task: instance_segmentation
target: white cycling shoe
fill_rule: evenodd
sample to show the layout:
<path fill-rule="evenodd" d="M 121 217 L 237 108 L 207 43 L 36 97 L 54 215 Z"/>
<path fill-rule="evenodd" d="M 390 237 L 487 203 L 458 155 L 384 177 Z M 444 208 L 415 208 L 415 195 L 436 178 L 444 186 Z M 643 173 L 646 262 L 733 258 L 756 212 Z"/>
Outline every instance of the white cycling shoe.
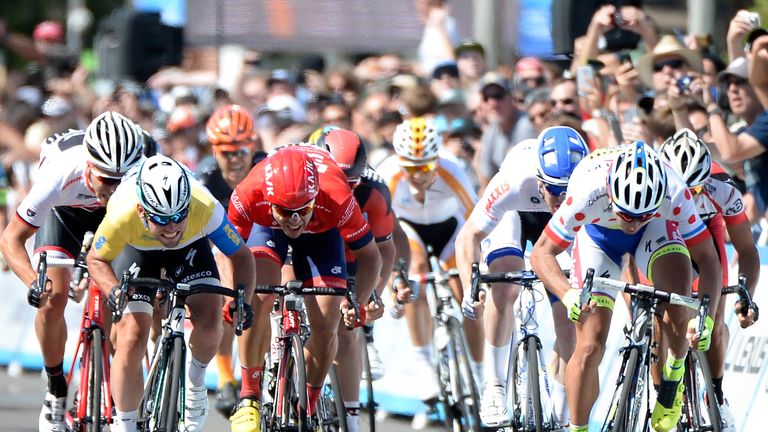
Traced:
<path fill-rule="evenodd" d="M 203 385 L 186 388 L 185 396 L 185 423 L 184 421 L 185 432 L 194 432 L 203 431 L 208 414 L 208 401 L 207 388 Z"/>
<path fill-rule="evenodd" d="M 66 405 L 66 397 L 57 398 L 50 393 L 46 393 L 43 405 L 39 417 L 39 432 L 66 432 L 67 429 L 65 421 Z"/>
<path fill-rule="evenodd" d="M 729 405 L 727 399 L 724 399 L 723 404 L 718 405 L 722 426 L 722 432 L 735 432 L 736 430 L 734 417 L 730 411 Z"/>
<path fill-rule="evenodd" d="M 509 425 L 511 421 L 508 413 L 507 406 L 506 390 L 503 385 L 497 384 L 487 383 L 482 393 L 480 405 L 480 419 L 483 424 L 490 427 L 497 427 Z"/>
<path fill-rule="evenodd" d="M 366 343 L 366 347 L 367 351 L 370 368 L 371 380 L 374 381 L 378 380 L 382 378 L 384 374 L 384 365 L 382 361 L 378 351 L 373 343 Z"/>

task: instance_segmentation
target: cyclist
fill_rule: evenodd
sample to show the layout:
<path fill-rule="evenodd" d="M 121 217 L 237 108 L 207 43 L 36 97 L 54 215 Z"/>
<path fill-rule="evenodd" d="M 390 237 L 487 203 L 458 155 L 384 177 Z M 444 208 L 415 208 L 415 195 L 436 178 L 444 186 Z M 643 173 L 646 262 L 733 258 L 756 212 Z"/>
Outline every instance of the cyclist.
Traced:
<path fill-rule="evenodd" d="M 357 286 L 369 292 L 376 283 L 380 272 L 381 260 L 370 229 L 354 199 L 346 177 L 328 152 L 311 145 L 289 145 L 277 149 L 263 161 L 256 165 L 232 195 L 229 215 L 242 237 L 246 239 L 255 257 L 257 272 L 256 283 L 275 285 L 281 283 L 281 271 L 290 245 L 294 273 L 297 279 L 314 286 L 346 287 L 347 273 L 343 243 L 347 244 L 357 259 Z M 231 418 L 233 432 L 251 432 L 259 430 L 259 405 L 264 356 L 269 343 L 268 319 L 275 295 L 257 295 L 252 299 L 257 328 L 244 333 L 238 341 L 242 380 L 239 408 Z M 314 414 L 322 385 L 336 353 L 340 304 L 348 305 L 336 296 L 310 297 L 305 300 L 312 335 L 305 347 L 308 406 L 309 415 Z M 345 306 L 348 325 L 353 312 Z"/>
<path fill-rule="evenodd" d="M 119 282 L 116 275 L 128 270 L 133 277 L 161 277 L 162 271 L 172 281 L 194 285 L 198 283 L 218 284 L 219 276 L 209 241 L 231 260 L 231 268 L 236 268 L 233 283 L 245 285 L 247 295 L 253 291 L 255 272 L 252 256 L 228 219 L 221 204 L 177 162 L 163 155 L 155 155 L 145 160 L 137 171 L 118 188 L 95 235 L 94 245 L 88 256 L 88 267 L 93 280 L 109 295 L 110 306 L 114 311 L 120 299 Z M 109 428 L 115 432 L 135 431 L 137 411 L 142 395 L 142 360 L 146 349 L 156 291 L 147 287 L 140 287 L 128 296 L 123 318 L 116 326 L 116 348 L 111 367 L 112 394 L 116 410 L 115 421 Z M 185 396 L 185 431 L 202 431 L 208 413 L 207 391 L 203 381 L 206 367 L 216 352 L 221 336 L 221 295 L 200 294 L 189 298 L 187 303 L 193 328 L 189 337 L 190 354 L 187 359 Z M 228 301 L 223 314 L 231 321 L 235 302 Z"/>
<path fill-rule="evenodd" d="M 682 179 L 672 170 L 667 170 L 651 147 L 640 140 L 627 146 L 593 153 L 580 163 L 571 175 L 569 184 L 579 186 L 569 188 L 563 205 L 558 208 L 535 245 L 531 257 L 532 267 L 549 289 L 561 299 L 571 320 L 576 321 L 576 347 L 566 369 L 566 387 L 569 398 L 572 431 L 586 431 L 590 413 L 599 391 L 597 370 L 605 348 L 616 290 L 594 291 L 588 305 L 579 305 L 580 289 L 572 289 L 555 258 L 575 240 L 573 255 L 575 278 L 579 284 L 587 268 L 594 268 L 597 275 L 613 278 L 620 278 L 622 256 L 627 253 L 633 255 L 639 269 L 660 290 L 682 294 L 689 293 L 692 280 L 690 258 L 698 262 L 701 276 L 700 291 L 711 296 L 710 311 L 705 320 L 705 330 L 698 338 L 694 329 L 698 323 L 698 318 L 689 321 L 690 313 L 678 306 L 665 307 L 662 330 L 670 348 L 663 370 L 661 384 L 651 418 L 651 426 L 657 431 L 665 432 L 674 428 L 681 414 L 684 364 L 689 342 L 699 350 L 708 350 L 719 297 L 721 270 L 711 236 L 698 215 L 691 195 Z"/>
<path fill-rule="evenodd" d="M 750 293 L 754 293 L 760 270 L 759 255 L 751 234 L 750 224 L 745 212 L 741 194 L 731 179 L 720 166 L 713 162 L 707 145 L 688 129 L 682 129 L 663 143 L 659 151 L 660 157 L 682 177 L 694 199 L 699 215 L 706 225 L 716 246 L 722 269 L 722 286 L 728 286 L 728 263 L 725 248 L 725 233 L 723 228 L 727 229 L 727 234 L 737 253 L 739 272 L 746 275 Z M 711 349 L 707 353 L 707 359 L 722 420 L 727 428 L 734 428 L 734 420 L 723 396 L 722 383 L 724 372 L 724 360 L 729 338 L 728 328 L 724 324 L 724 302 L 720 301 L 718 306 L 713 333 Z M 743 311 L 743 305 L 736 303 L 737 316 L 743 329 L 752 325 L 757 318 L 752 311 Z M 699 268 L 694 261 L 694 268 Z"/>
<path fill-rule="evenodd" d="M 474 206 L 477 198 L 470 181 L 461 165 L 450 156 L 439 154 L 442 138 L 433 120 L 421 117 L 416 117 L 403 122 L 396 127 L 393 142 L 396 153 L 385 160 L 379 167 L 379 172 L 389 187 L 392 197 L 392 205 L 409 240 L 411 252 L 410 274 L 417 276 L 428 272 L 426 249 L 429 244 L 444 266 L 450 267 L 454 266 L 454 250 L 453 245 L 456 235 Z M 431 316 L 426 294 L 420 289 L 417 298 L 404 307 L 412 342 L 419 360 L 417 367 L 419 373 L 426 381 L 419 387 L 420 399 L 430 402 L 438 396 L 438 386 L 433 373 L 431 337 Z M 482 323 L 465 319 L 464 323 L 470 348 L 475 378 L 479 379 L 482 357 Z M 457 299 L 461 300 L 462 291 L 460 286 L 452 281 L 452 289 Z"/>
<path fill-rule="evenodd" d="M 525 269 L 524 254 L 526 242 L 537 240 L 554 211 L 562 204 L 571 173 L 588 152 L 586 143 L 576 130 L 565 126 L 555 126 L 543 130 L 537 139 L 523 140 L 508 153 L 499 171 L 493 178 L 456 239 L 457 266 L 460 270 L 464 287 L 469 287 L 471 264 L 478 261 L 482 253 L 490 271 L 495 272 L 519 271 Z M 481 421 L 488 426 L 502 426 L 509 423 L 506 399 L 506 372 L 514 322 L 513 305 L 519 293 L 519 286 L 515 284 L 496 284 L 489 299 L 482 295 L 480 302 L 473 304 L 468 292 L 464 293 L 463 308 L 467 317 L 477 319 L 488 302 L 488 314 L 485 318 L 484 384 L 480 408 Z M 573 350 L 574 330 L 557 298 L 553 296 L 552 308 L 556 334 L 554 367 L 557 371 L 553 399 L 560 424 L 568 424 L 564 382 L 565 368 L 559 369 L 560 361 L 567 362 Z"/>
<path fill-rule="evenodd" d="M 125 173 L 142 159 L 142 138 L 138 126 L 119 113 L 108 111 L 95 118 L 85 130 L 72 130 L 49 137 L 42 146 L 39 168 L 41 174 L 19 206 L 0 240 L 0 247 L 11 269 L 30 289 L 27 299 L 30 304 L 39 309 L 35 321 L 35 330 L 41 348 L 45 370 L 48 377 L 48 388 L 39 418 L 39 431 L 65 431 L 64 417 L 67 392 L 67 383 L 62 369 L 67 331 L 64 314 L 68 298 L 69 270 L 64 268 L 48 268 L 49 285 L 37 288 L 37 275 L 25 248 L 26 240 L 35 234 L 34 261 L 43 250 L 52 258 L 73 258 L 78 255 L 85 232 L 95 231 L 104 216 L 107 203 Z M 41 295 L 35 296 L 38 288 L 44 289 Z"/>
<path fill-rule="evenodd" d="M 206 125 L 206 133 L 212 148 L 212 157 L 203 159 L 196 168 L 195 175 L 208 189 L 224 208 L 228 208 L 231 195 L 234 189 L 246 176 L 255 163 L 265 157 L 265 153 L 255 151 L 255 134 L 253 118 L 248 111 L 238 105 L 226 105 L 217 109 L 210 117 Z M 224 326 L 224 333 L 215 359 L 218 372 L 218 382 L 216 394 L 216 409 L 228 418 L 237 406 L 238 396 L 237 382 L 234 376 L 232 357 L 234 330 L 233 326 Z M 229 260 L 215 248 L 214 257 L 220 272 L 222 285 L 232 288 L 231 270 L 226 267 Z"/>
<path fill-rule="evenodd" d="M 346 176 L 354 196 L 371 228 L 378 249 L 382 259 L 382 266 L 376 287 L 360 287 L 357 293 L 361 301 L 367 299 L 374 290 L 381 296 L 392 271 L 395 258 L 395 244 L 392 237 L 397 234 L 407 242 L 405 234 L 395 220 L 395 216 L 392 210 L 389 190 L 375 170 L 367 165 L 367 155 L 364 143 L 358 135 L 350 131 L 333 127 L 321 129 L 320 135 L 315 139 L 310 138 L 310 142 L 329 151 Z M 339 328 L 339 345 L 336 356 L 336 362 L 339 366 L 342 395 L 347 412 L 347 427 L 350 432 L 356 432 L 359 426 L 361 359 L 359 333 Z M 366 340 L 372 379 L 379 379 L 383 373 L 383 366 L 378 353 L 373 344 L 372 324 L 361 323 Z M 380 317 L 383 312 L 381 305 L 372 302 L 367 305 L 366 315 L 369 321 Z M 355 256 L 348 248 L 346 252 L 347 267 L 350 275 L 354 276 L 356 268 Z M 409 300 L 410 292 L 402 292 L 399 297 L 404 303 Z"/>

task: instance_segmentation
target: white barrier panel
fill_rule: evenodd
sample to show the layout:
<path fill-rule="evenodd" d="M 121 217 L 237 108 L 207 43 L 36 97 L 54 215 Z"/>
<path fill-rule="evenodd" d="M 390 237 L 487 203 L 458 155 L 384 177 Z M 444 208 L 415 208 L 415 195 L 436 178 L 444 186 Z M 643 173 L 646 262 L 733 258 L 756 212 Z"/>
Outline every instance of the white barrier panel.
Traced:
<path fill-rule="evenodd" d="M 762 411 L 768 404 L 768 322 L 765 316 L 754 326 L 746 330 L 740 329 L 733 313 L 728 312 L 726 322 L 730 329 L 731 339 L 726 357 L 724 391 L 739 431 L 763 430 L 766 414 Z M 429 377 L 419 376 L 412 366 L 416 361 L 405 320 L 395 320 L 386 314 L 375 326 L 375 342 L 386 368 L 385 376 L 375 383 L 376 398 L 383 410 L 408 415 L 426 410 L 419 400 L 419 389 Z M 42 360 L 34 330 L 35 309 L 26 303 L 26 289 L 13 274 L 0 272 L 0 284 L 3 288 L 4 301 L 0 302 L 0 326 L 7 336 L 0 339 L 0 364 L 35 369 L 42 368 Z M 627 318 L 627 312 L 623 302 L 617 301 L 604 360 L 600 368 L 601 396 L 592 412 L 592 427 L 597 428 L 604 418 L 620 363 L 617 351 L 623 342 L 622 328 Z M 64 366 L 68 370 L 75 348 L 83 305 L 70 302 L 66 310 L 66 318 L 69 331 Z M 548 301 L 538 303 L 540 334 L 545 351 L 545 359 L 549 359 L 554 336 Z M 756 291 L 755 302 L 765 310 L 768 306 L 768 277 L 763 276 Z M 206 384 L 212 389 L 216 384 L 216 372 L 213 362 L 206 376 Z M 768 274 L 768 248 L 761 248 L 762 275 Z M 726 310 L 731 311 L 735 296 L 729 296 Z"/>

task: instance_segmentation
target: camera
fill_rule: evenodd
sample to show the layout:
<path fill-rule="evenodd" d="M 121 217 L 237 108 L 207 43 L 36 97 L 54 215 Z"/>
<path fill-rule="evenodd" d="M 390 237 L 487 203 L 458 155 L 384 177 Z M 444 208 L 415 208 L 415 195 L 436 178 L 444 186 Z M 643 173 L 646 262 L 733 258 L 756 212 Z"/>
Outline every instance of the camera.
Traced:
<path fill-rule="evenodd" d="M 616 27 L 620 27 L 621 25 L 625 24 L 625 21 L 621 13 L 621 12 L 618 11 L 613 14 L 613 22 Z"/>
<path fill-rule="evenodd" d="M 761 23 L 760 16 L 758 13 L 748 13 L 748 18 L 751 25 L 753 29 L 755 28 L 759 28 L 761 27 Z"/>
<path fill-rule="evenodd" d="M 691 76 L 685 76 L 680 78 L 679 78 L 676 83 L 677 86 L 681 93 L 684 93 L 689 90 L 694 78 Z"/>

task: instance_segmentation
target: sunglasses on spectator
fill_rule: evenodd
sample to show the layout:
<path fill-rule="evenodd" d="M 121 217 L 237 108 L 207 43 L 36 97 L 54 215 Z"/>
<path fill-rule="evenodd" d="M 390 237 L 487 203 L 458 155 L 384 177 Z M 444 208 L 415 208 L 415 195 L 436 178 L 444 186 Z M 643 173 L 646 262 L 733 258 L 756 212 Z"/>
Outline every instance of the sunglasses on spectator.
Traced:
<path fill-rule="evenodd" d="M 486 102 L 491 99 L 500 100 L 504 99 L 508 95 L 505 91 L 499 88 L 490 87 L 482 93 L 483 99 Z"/>
<path fill-rule="evenodd" d="M 543 182 L 542 183 L 542 184 L 547 193 L 555 197 L 558 197 L 562 195 L 565 195 L 567 190 L 567 186 L 563 186 L 555 185 Z"/>
<path fill-rule="evenodd" d="M 243 158 L 249 156 L 251 152 L 249 148 L 244 147 L 237 150 L 231 151 L 217 150 L 216 152 L 224 157 L 228 159 L 239 158 Z"/>
<path fill-rule="evenodd" d="M 296 219 L 305 217 L 310 214 L 313 210 L 315 201 L 313 199 L 302 207 L 295 209 L 289 209 L 273 204 L 272 204 L 271 208 L 274 214 L 278 215 L 282 219 Z"/>
<path fill-rule="evenodd" d="M 729 77 L 726 82 L 726 85 L 729 86 L 733 85 L 738 86 L 742 86 L 748 84 L 748 80 L 743 78 L 735 77 Z"/>
<path fill-rule="evenodd" d="M 433 160 L 424 164 L 412 165 L 401 165 L 401 168 L 408 174 L 425 173 L 429 173 L 435 171 L 437 164 L 437 160 Z"/>
<path fill-rule="evenodd" d="M 189 206 L 187 208 L 171 216 L 159 215 L 154 214 L 149 211 L 144 209 L 145 214 L 148 220 L 152 221 L 156 225 L 165 226 L 172 222 L 177 224 L 183 221 L 188 216 L 189 212 Z"/>
<path fill-rule="evenodd" d="M 559 103 L 565 105 L 570 105 L 574 103 L 576 101 L 572 98 L 565 98 L 563 99 L 553 99 L 550 101 L 553 105 L 557 105 Z"/>
<path fill-rule="evenodd" d="M 645 222 L 649 220 L 653 217 L 655 213 L 643 214 L 644 215 L 635 216 L 619 211 L 615 211 L 616 215 L 625 221 L 630 223 L 633 222 Z"/>
<path fill-rule="evenodd" d="M 653 68 L 654 72 L 661 72 L 666 65 L 672 69 L 681 69 L 685 62 L 684 60 L 680 59 L 670 59 L 668 60 L 657 63 L 654 63 Z"/>

